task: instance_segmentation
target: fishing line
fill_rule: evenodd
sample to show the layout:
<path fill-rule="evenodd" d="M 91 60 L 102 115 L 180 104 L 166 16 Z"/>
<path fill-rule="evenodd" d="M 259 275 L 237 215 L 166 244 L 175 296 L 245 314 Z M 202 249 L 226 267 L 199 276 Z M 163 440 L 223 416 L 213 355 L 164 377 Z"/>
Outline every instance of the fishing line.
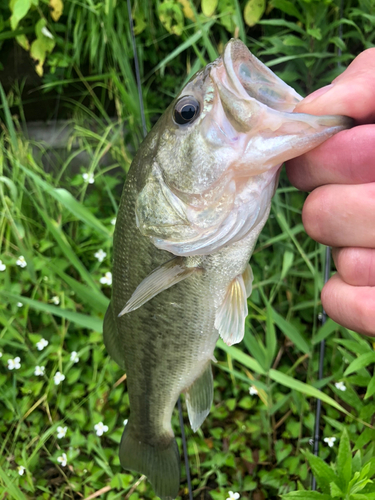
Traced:
<path fill-rule="evenodd" d="M 127 0 L 127 5 L 130 30 L 131 34 L 135 69 L 139 100 L 142 123 L 143 131 L 143 136 L 146 137 L 147 133 L 143 99 L 140 75 L 138 57 L 137 55 L 136 44 L 133 25 L 133 20 L 131 10 L 130 0 Z M 193 500 L 192 487 L 190 473 L 189 460 L 187 450 L 187 445 L 184 427 L 181 400 L 179 396 L 178 401 L 178 407 L 180 428 L 186 473 L 189 496 L 189 500 Z"/>
<path fill-rule="evenodd" d="M 320 424 L 322 403 L 320 399 L 317 399 L 315 422 L 315 427 L 313 441 L 313 452 L 315 456 L 318 456 L 319 451 L 320 429 Z M 331 263 L 331 251 L 330 247 L 326 247 L 324 271 L 324 284 L 326 284 L 329 279 Z M 325 350 L 325 340 L 323 339 L 320 344 L 319 365 L 318 380 L 323 379 L 323 370 Z M 338 36 L 342 41 L 343 33 L 343 27 L 341 22 L 338 28 Z M 341 21 L 343 17 L 343 0 L 340 0 L 339 15 Z M 322 326 L 326 323 L 327 315 L 323 307 L 322 314 L 322 318 L 321 320 Z M 312 480 L 312 490 L 315 491 L 317 486 L 316 478 L 313 475 Z M 338 49 L 338 56 L 343 55 L 340 46 Z M 338 62 L 338 67 L 340 67 L 340 62 Z"/>

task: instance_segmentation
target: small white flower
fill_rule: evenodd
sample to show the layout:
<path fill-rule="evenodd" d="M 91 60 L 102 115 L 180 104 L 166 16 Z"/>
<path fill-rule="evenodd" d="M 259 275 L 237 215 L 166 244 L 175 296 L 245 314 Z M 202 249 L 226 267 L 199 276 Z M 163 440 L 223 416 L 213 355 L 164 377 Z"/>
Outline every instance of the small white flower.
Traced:
<path fill-rule="evenodd" d="M 100 283 L 108 285 L 112 285 L 112 273 L 110 272 L 106 272 L 104 276 L 101 278 L 100 279 Z"/>
<path fill-rule="evenodd" d="M 128 422 L 128 419 L 125 419 L 123 422 L 124 426 L 126 426 Z"/>
<path fill-rule="evenodd" d="M 39 351 L 41 351 L 47 346 L 49 342 L 46 339 L 42 338 L 41 340 L 36 343 L 36 346 Z"/>
<path fill-rule="evenodd" d="M 65 437 L 68 429 L 68 427 L 57 426 L 57 438 L 60 439 Z"/>
<path fill-rule="evenodd" d="M 43 376 L 45 372 L 45 366 L 36 366 L 34 371 L 34 375 L 39 376 Z"/>
<path fill-rule="evenodd" d="M 55 305 L 59 305 L 60 304 L 60 300 L 58 296 L 53 296 L 51 299 L 51 303 L 52 301 Z"/>
<path fill-rule="evenodd" d="M 11 370 L 17 370 L 21 368 L 20 357 L 16 357 L 16 358 L 8 360 L 8 369 Z"/>
<path fill-rule="evenodd" d="M 103 434 L 104 433 L 108 431 L 108 426 L 103 424 L 103 422 L 99 422 L 99 423 L 94 426 L 94 427 L 96 431 L 96 435 L 98 436 L 102 436 Z"/>
<path fill-rule="evenodd" d="M 229 497 L 225 500 L 238 500 L 240 498 L 240 494 L 237 492 L 235 492 L 229 491 Z"/>
<path fill-rule="evenodd" d="M 54 376 L 54 381 L 55 385 L 59 385 L 64 379 L 65 381 L 65 375 L 64 375 L 60 372 L 58 370 Z"/>
<path fill-rule="evenodd" d="M 62 455 L 63 456 L 58 457 L 57 460 L 61 465 L 63 467 L 65 467 L 67 464 L 67 456 L 64 452 Z"/>
<path fill-rule="evenodd" d="M 17 307 L 19 307 L 19 308 L 23 306 L 23 303 L 21 302 L 17 302 Z"/>
<path fill-rule="evenodd" d="M 333 447 L 336 440 L 336 437 L 326 437 L 325 439 L 324 437 L 324 442 L 328 444 L 329 447 Z"/>
<path fill-rule="evenodd" d="M 76 351 L 72 351 L 70 357 L 70 361 L 74 362 L 75 363 L 79 362 L 79 357 L 77 352 Z"/>
<path fill-rule="evenodd" d="M 93 184 L 95 182 L 93 173 L 83 173 L 82 176 L 85 182 L 90 183 L 88 184 Z"/>
<path fill-rule="evenodd" d="M 112 217 L 111 224 L 114 225 L 116 224 L 116 217 L 114 217 L 113 219 Z"/>
<path fill-rule="evenodd" d="M 23 475 L 25 471 L 25 467 L 24 466 L 20 466 L 18 467 L 17 468 L 18 472 L 21 477 Z"/>
<path fill-rule="evenodd" d="M 346 387 L 344 383 L 342 382 L 337 382 L 339 383 L 335 383 L 335 387 L 339 390 L 344 392 L 346 391 Z"/>
<path fill-rule="evenodd" d="M 54 39 L 53 35 L 52 34 L 47 28 L 45 25 L 41 30 L 41 33 L 48 38 L 53 39 Z"/>
<path fill-rule="evenodd" d="M 23 268 L 27 266 L 27 263 L 24 257 L 24 256 L 21 255 L 16 262 L 16 264 L 22 268 Z"/>
<path fill-rule="evenodd" d="M 249 394 L 252 395 L 256 395 L 258 394 L 258 390 L 254 387 L 252 385 L 249 389 Z"/>
<path fill-rule="evenodd" d="M 5 271 L 6 267 L 5 263 L 4 265 L 1 259 L 0 261 L 0 271 Z"/>
<path fill-rule="evenodd" d="M 101 249 L 100 249 L 94 254 L 95 258 L 97 258 L 100 263 L 103 262 L 103 261 L 107 255 L 108 254 Z"/>
<path fill-rule="evenodd" d="M 0 359 L 3 355 L 3 354 L 0 350 Z"/>

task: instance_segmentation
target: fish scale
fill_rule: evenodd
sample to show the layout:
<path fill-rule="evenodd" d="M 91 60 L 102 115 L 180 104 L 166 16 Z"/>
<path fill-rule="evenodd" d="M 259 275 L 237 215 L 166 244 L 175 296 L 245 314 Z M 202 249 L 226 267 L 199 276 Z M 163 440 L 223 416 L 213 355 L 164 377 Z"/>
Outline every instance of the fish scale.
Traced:
<path fill-rule="evenodd" d="M 211 367 L 215 345 L 219 336 L 229 345 L 242 341 L 247 310 L 247 298 L 251 292 L 252 274 L 249 261 L 259 234 L 269 215 L 271 201 L 278 179 L 279 167 L 282 162 L 309 150 L 351 124 L 349 118 L 334 116 L 316 116 L 291 113 L 301 97 L 254 57 L 240 40 L 231 40 L 225 47 L 223 55 L 194 76 L 166 111 L 140 146 L 127 175 L 115 227 L 112 299 L 104 320 L 104 342 L 111 357 L 126 371 L 130 413 L 120 444 L 120 461 L 123 467 L 146 475 L 160 499 L 171 500 L 178 495 L 180 478 L 180 457 L 171 425 L 171 416 L 179 394 L 184 391 L 191 426 L 195 432 L 209 413 L 213 397 L 213 383 Z M 187 102 L 186 115 L 177 116 Z"/>

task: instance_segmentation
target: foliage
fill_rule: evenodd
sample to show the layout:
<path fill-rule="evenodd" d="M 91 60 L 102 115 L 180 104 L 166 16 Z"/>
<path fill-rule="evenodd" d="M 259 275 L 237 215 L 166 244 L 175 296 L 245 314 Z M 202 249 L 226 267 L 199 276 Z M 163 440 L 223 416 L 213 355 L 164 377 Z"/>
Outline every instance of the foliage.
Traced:
<path fill-rule="evenodd" d="M 122 471 L 116 454 L 129 407 L 123 373 L 107 356 L 102 342 L 101 325 L 109 295 L 113 225 L 122 185 L 135 150 L 142 138 L 140 113 L 125 2 L 16 0 L 8 6 L 1 3 L 0 41 L 13 36 L 38 62 L 35 69 L 43 76 L 43 90 L 61 93 L 63 103 L 69 106 L 73 131 L 63 157 L 40 144 L 33 144 L 24 133 L 23 99 L 18 89 L 0 90 L 3 120 L 0 141 L 0 240 L 1 244 L 0 265 L 0 410 L 3 418 L 0 424 L 0 493 L 14 499 L 84 498 L 101 491 L 101 498 L 153 498 L 152 491 L 145 479 Z M 232 348 L 220 342 L 216 355 L 214 408 L 200 431 L 194 435 L 188 430 L 188 448 L 195 492 L 217 500 L 227 498 L 229 489 L 254 500 L 280 498 L 323 498 L 372 498 L 375 448 L 373 421 L 375 406 L 374 345 L 368 340 L 329 321 L 322 327 L 318 321 L 324 249 L 305 235 L 300 216 L 304 195 L 291 188 L 283 175 L 270 216 L 252 259 L 254 287 L 250 300 L 244 342 Z M 338 1 L 273 0 L 263 7 L 263 2 L 224 0 L 195 2 L 166 0 L 153 3 L 139 0 L 133 7 L 148 127 L 192 73 L 217 56 L 229 36 L 240 35 L 250 48 L 286 81 L 303 94 L 331 81 L 359 51 L 373 45 L 373 1 L 365 0 L 345 2 L 341 17 Z M 339 447 L 322 444 L 319 459 L 307 452 L 314 425 L 314 401 L 317 396 L 324 402 L 323 438 L 341 437 Z M 318 344 L 324 338 L 327 342 L 325 365 L 326 378 L 317 382 Z M 309 467 L 315 473 L 321 493 L 307 491 L 310 484 Z M 84 153 L 88 156 L 88 167 L 73 162 Z M 99 437 L 95 425 L 101 422 L 109 428 Z M 177 413 L 171 423 L 179 437 Z M 76 96 L 70 95 L 66 84 L 74 85 Z M 187 492 L 182 481 L 180 495 L 185 499 Z M 58 372 L 66 377 L 57 385 Z M 327 465 L 337 455 L 336 465 Z M 106 255 L 94 256 L 101 248 Z"/>

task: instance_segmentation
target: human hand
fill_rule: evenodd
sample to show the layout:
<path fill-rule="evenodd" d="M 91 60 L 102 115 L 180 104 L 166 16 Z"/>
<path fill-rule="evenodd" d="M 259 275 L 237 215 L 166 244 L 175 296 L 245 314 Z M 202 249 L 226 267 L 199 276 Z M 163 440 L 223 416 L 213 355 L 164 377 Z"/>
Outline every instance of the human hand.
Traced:
<path fill-rule="evenodd" d="M 304 204 L 302 216 L 304 226 L 308 234 L 317 241 L 333 247 L 333 257 L 338 272 L 327 282 L 322 291 L 322 303 L 328 315 L 334 320 L 345 327 L 364 334 L 375 336 L 375 49 L 368 49 L 359 55 L 351 64 L 330 86 L 320 89 L 303 100 L 296 108 L 296 112 L 304 112 L 316 115 L 329 114 L 340 114 L 354 118 L 356 126 L 349 130 L 342 131 L 315 149 L 304 155 L 289 161 L 286 166 L 289 179 L 298 189 L 312 191 Z"/>

